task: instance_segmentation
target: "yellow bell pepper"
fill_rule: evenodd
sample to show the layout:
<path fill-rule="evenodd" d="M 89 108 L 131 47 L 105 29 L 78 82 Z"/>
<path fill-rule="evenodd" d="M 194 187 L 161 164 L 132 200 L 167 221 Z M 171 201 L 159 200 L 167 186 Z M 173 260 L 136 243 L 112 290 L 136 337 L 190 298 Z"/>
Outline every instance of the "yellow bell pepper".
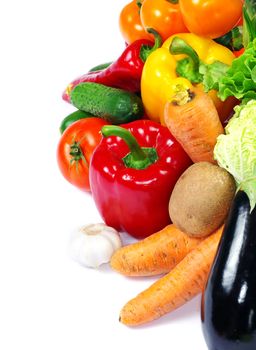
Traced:
<path fill-rule="evenodd" d="M 188 89 L 193 85 L 187 78 L 179 77 L 176 72 L 177 62 L 188 56 L 181 54 L 174 55 L 170 53 L 169 48 L 174 38 L 177 37 L 185 41 L 197 54 L 200 60 L 206 64 L 211 64 L 216 61 L 219 61 L 230 66 L 235 57 L 230 50 L 208 38 L 203 38 L 191 33 L 174 34 L 163 43 L 162 47 L 150 54 L 145 63 L 142 74 L 141 83 L 141 95 L 147 116 L 152 120 L 165 124 L 163 119 L 164 109 L 166 102 L 170 101 L 177 92 L 180 86 L 184 88 Z M 223 102 L 217 97 L 217 92 L 211 89 L 208 94 L 212 99 L 218 111 L 221 120 L 224 121 L 231 111 L 235 103 L 234 99 Z M 194 84 L 199 86 L 203 89 L 202 84 Z"/>

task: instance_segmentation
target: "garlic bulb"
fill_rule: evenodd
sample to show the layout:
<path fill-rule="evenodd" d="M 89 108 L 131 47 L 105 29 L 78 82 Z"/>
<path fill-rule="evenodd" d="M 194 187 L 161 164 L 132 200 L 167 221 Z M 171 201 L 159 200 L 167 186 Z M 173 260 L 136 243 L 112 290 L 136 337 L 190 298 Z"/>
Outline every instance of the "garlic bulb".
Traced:
<path fill-rule="evenodd" d="M 121 247 L 122 245 L 119 233 L 115 229 L 104 224 L 91 224 L 93 225 L 84 226 L 75 232 L 71 240 L 70 247 L 70 254 L 72 258 L 83 266 L 96 268 L 105 263 L 109 262 L 111 257 L 115 251 Z"/>

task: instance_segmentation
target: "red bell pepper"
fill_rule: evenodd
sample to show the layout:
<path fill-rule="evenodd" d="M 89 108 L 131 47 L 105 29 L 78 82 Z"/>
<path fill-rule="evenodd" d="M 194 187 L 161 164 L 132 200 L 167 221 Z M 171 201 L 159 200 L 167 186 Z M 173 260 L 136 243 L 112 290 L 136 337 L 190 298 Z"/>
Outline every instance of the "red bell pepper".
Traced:
<path fill-rule="evenodd" d="M 244 53 L 245 49 L 246 48 L 241 48 L 241 49 L 237 51 L 233 51 L 234 55 L 238 58 L 239 57 Z"/>
<path fill-rule="evenodd" d="M 112 63 L 106 68 L 102 70 L 94 72 L 89 72 L 76 79 L 68 85 L 62 96 L 65 101 L 70 102 L 70 94 L 73 88 L 80 83 L 85 82 L 93 82 L 112 87 L 119 88 L 132 92 L 140 92 L 140 83 L 143 66 L 149 54 L 161 46 L 162 41 L 160 36 L 152 29 L 147 29 L 151 33 L 155 35 L 155 43 L 152 41 L 144 39 L 138 40 L 127 46 L 123 53 L 116 61 Z"/>
<path fill-rule="evenodd" d="M 155 122 L 148 120 L 140 120 L 125 124 L 121 127 L 115 126 L 106 126 L 102 128 L 103 139 L 94 152 L 90 165 L 90 181 L 92 196 L 105 223 L 121 231 L 125 231 L 136 238 L 143 238 L 161 229 L 170 223 L 168 205 L 171 193 L 176 182 L 185 169 L 192 164 L 191 160 L 167 128 Z"/>

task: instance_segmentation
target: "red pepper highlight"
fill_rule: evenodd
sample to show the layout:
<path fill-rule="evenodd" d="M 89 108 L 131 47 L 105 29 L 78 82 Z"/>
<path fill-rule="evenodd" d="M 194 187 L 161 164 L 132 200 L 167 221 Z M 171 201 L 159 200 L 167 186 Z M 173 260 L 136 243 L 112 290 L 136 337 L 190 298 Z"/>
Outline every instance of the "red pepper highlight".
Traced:
<path fill-rule="evenodd" d="M 161 37 L 152 29 L 148 29 L 148 32 L 153 34 L 155 38 L 155 43 L 152 41 L 144 39 L 138 40 L 127 46 L 126 48 L 120 57 L 106 68 L 102 70 L 94 72 L 89 72 L 72 81 L 65 90 L 62 97 L 65 101 L 70 102 L 70 94 L 73 88 L 80 83 L 85 82 L 93 82 L 112 87 L 119 88 L 132 92 L 140 92 L 140 85 L 142 70 L 145 62 L 149 54 L 161 46 L 162 42 Z"/>
<path fill-rule="evenodd" d="M 125 124 L 121 127 L 113 126 L 103 127 L 102 132 L 104 137 L 93 154 L 90 165 L 90 182 L 92 195 L 100 214 L 106 223 L 120 231 L 124 231 L 137 238 L 144 238 L 166 226 L 170 221 L 168 210 L 168 204 L 172 190 L 179 177 L 192 162 L 188 156 L 167 128 L 155 122 L 147 120 L 140 120 Z"/>

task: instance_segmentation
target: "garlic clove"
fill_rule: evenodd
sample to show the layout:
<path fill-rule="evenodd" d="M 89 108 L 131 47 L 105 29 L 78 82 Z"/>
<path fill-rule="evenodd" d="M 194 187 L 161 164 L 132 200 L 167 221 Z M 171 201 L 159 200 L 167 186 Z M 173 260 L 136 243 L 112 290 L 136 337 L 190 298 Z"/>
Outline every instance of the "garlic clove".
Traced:
<path fill-rule="evenodd" d="M 114 252 L 122 246 L 121 239 L 119 233 L 115 229 L 104 224 L 91 224 L 93 225 L 84 226 L 82 227 L 74 233 L 70 243 L 70 254 L 73 259 L 74 260 L 84 266 L 89 267 L 96 268 L 105 263 L 109 262 Z"/>

